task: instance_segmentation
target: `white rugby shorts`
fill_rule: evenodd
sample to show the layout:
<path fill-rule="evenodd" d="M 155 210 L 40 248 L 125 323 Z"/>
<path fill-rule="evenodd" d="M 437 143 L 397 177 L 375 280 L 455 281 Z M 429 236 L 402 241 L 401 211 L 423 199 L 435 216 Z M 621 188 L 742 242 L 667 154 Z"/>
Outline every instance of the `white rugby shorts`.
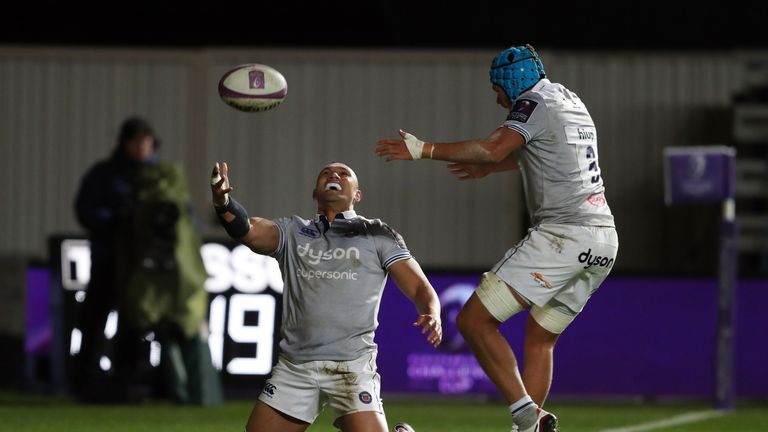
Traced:
<path fill-rule="evenodd" d="M 259 397 L 261 401 L 283 413 L 308 423 L 313 423 L 326 404 L 330 405 L 334 412 L 334 420 L 345 415 L 358 412 L 373 411 L 383 413 L 383 406 L 380 396 L 380 377 L 376 370 L 376 353 L 372 352 L 350 361 L 313 361 L 295 364 L 280 356 L 278 362 L 274 368 Z"/>
<path fill-rule="evenodd" d="M 615 228 L 552 224 L 542 224 L 529 230 L 526 236 L 514 247 L 507 251 L 504 257 L 491 269 L 495 274 L 531 303 L 543 308 L 554 299 L 553 304 L 562 304 L 575 313 L 579 313 L 584 307 L 589 298 L 609 274 L 615 262 L 618 249 L 618 237 Z"/>

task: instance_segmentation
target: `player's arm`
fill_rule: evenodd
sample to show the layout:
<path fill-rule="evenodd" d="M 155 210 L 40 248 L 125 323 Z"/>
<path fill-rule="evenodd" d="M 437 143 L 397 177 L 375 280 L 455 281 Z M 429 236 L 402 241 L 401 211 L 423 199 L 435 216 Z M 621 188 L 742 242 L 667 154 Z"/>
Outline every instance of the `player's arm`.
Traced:
<path fill-rule="evenodd" d="M 258 217 L 248 217 L 244 207 L 229 195 L 233 190 L 228 181 L 228 165 L 223 163 L 220 170 L 218 161 L 214 166 L 211 178 L 211 184 L 212 200 L 220 222 L 230 236 L 248 247 L 256 253 L 267 254 L 274 252 L 279 247 L 280 235 L 279 229 L 275 223 L 270 220 Z"/>
<path fill-rule="evenodd" d="M 498 128 L 486 138 L 444 143 L 423 142 L 413 135 L 404 131 L 400 131 L 401 139 L 384 139 L 378 141 L 375 152 L 379 156 L 385 157 L 386 161 L 397 160 L 417 160 L 422 158 L 464 163 L 499 163 L 505 160 L 511 154 L 525 144 L 525 138 L 518 132 L 505 127 Z"/>
<path fill-rule="evenodd" d="M 453 162 L 448 164 L 448 170 L 460 180 L 467 180 L 481 178 L 493 173 L 519 169 L 517 153 L 512 153 L 500 162 L 491 164 L 485 163 L 469 163 Z"/>
<path fill-rule="evenodd" d="M 440 303 L 437 294 L 419 265 L 412 257 L 394 263 L 388 269 L 389 273 L 400 290 L 416 307 L 420 317 L 412 325 L 422 327 L 422 334 L 429 332 L 427 336 L 428 342 L 436 347 L 442 342 L 442 331 L 440 313 Z"/>

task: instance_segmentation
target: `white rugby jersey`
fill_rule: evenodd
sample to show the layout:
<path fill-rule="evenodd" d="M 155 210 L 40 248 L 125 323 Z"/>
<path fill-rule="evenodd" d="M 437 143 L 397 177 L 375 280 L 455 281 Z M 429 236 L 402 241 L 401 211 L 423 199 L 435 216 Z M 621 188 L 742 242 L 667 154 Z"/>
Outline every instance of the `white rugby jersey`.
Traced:
<path fill-rule="evenodd" d="M 518 154 L 527 206 L 532 224 L 551 223 L 614 227 L 614 220 L 604 194 L 604 186 L 598 161 L 597 132 L 593 121 L 585 106 L 577 95 L 560 84 L 542 79 L 530 90 L 519 96 L 515 101 L 503 126 L 518 132 L 525 138 L 525 144 Z"/>
<path fill-rule="evenodd" d="M 284 282 L 280 349 L 290 362 L 328 360 L 340 361 L 356 359 L 367 352 L 375 351 L 374 332 L 378 325 L 377 315 L 389 268 L 393 263 L 411 257 L 402 237 L 379 219 L 369 220 L 350 211 L 338 214 L 330 224 L 322 214 L 312 221 L 296 216 L 274 219 L 280 231 L 279 247 L 271 254 L 279 263 Z"/>

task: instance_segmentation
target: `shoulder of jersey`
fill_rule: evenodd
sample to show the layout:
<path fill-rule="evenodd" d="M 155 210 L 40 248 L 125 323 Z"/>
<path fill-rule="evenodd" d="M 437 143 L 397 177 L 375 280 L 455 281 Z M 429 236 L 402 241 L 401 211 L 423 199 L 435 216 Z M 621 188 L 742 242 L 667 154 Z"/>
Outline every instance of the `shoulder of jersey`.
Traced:
<path fill-rule="evenodd" d="M 380 219 L 377 218 L 373 219 L 369 219 L 362 216 L 358 215 L 357 222 L 362 230 L 367 234 L 372 235 L 381 235 L 383 234 L 392 235 L 393 230 L 384 222 Z"/>
<path fill-rule="evenodd" d="M 536 91 L 530 92 L 532 100 L 542 103 L 546 106 L 557 105 L 564 101 L 566 93 L 569 100 L 573 96 L 579 97 L 561 84 L 557 83 L 551 83 L 551 82 Z"/>

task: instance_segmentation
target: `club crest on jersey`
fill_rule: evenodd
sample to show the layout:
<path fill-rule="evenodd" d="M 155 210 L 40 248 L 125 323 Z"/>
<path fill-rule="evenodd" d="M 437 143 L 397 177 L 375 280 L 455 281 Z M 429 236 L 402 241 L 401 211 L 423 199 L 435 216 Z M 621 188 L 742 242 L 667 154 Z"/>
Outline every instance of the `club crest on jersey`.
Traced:
<path fill-rule="evenodd" d="M 371 403 L 373 398 L 372 397 L 370 393 L 366 391 L 362 391 L 364 392 L 359 393 L 359 399 L 362 403 L 366 404 L 370 404 Z"/>
<path fill-rule="evenodd" d="M 536 107 L 538 103 L 534 101 L 526 99 L 518 99 L 513 107 L 510 111 L 508 117 L 507 115 L 507 120 L 514 120 L 519 122 L 526 123 L 530 117 Z"/>
<path fill-rule="evenodd" d="M 320 233 L 317 231 L 311 228 L 307 227 L 302 227 L 299 232 L 302 235 L 311 238 L 315 239 L 320 237 Z"/>

